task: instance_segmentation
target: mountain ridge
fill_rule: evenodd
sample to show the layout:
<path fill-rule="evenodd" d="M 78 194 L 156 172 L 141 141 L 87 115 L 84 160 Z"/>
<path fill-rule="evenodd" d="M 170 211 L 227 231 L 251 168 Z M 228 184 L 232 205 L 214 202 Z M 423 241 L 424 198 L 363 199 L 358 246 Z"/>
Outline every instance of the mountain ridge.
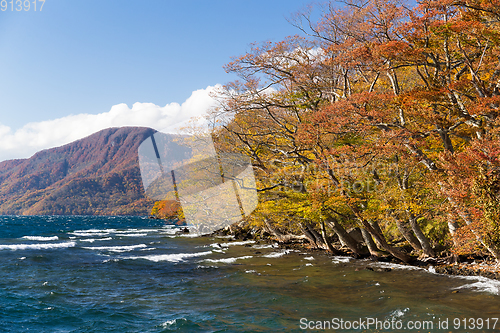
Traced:
<path fill-rule="evenodd" d="M 0 214 L 5 215 L 148 215 L 154 203 L 145 197 L 141 179 L 137 152 L 140 143 L 157 131 L 150 128 L 140 127 L 115 127 L 102 130 L 84 138 L 62 146 L 43 150 L 26 159 L 17 159 L 0 162 Z"/>

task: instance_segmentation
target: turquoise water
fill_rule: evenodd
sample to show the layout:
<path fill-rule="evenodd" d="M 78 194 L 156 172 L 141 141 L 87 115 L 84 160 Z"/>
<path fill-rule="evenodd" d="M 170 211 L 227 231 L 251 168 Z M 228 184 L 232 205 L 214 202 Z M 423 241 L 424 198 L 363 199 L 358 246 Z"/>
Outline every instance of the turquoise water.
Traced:
<path fill-rule="evenodd" d="M 327 328 L 328 323 L 349 322 L 350 328 L 330 331 L 361 332 L 391 331 L 410 332 L 483 332 L 500 316 L 499 283 L 485 278 L 467 278 L 438 275 L 427 270 L 323 255 L 311 252 L 278 249 L 264 243 L 232 241 L 226 238 L 196 237 L 175 234 L 178 229 L 158 221 L 136 217 L 0 217 L 0 332 L 277 332 L 300 331 L 304 328 Z M 382 323 L 393 323 L 423 325 L 424 320 L 433 323 L 432 329 L 409 330 L 407 326 L 383 328 Z M 379 321 L 378 330 L 374 326 L 352 329 L 356 324 L 367 320 Z M 448 330 L 439 329 L 439 324 L 447 320 Z M 479 326 L 481 318 L 482 329 L 471 329 L 472 324 Z M 390 267 L 392 271 L 376 271 L 382 267 Z M 500 329 L 500 322 L 494 328 Z"/>

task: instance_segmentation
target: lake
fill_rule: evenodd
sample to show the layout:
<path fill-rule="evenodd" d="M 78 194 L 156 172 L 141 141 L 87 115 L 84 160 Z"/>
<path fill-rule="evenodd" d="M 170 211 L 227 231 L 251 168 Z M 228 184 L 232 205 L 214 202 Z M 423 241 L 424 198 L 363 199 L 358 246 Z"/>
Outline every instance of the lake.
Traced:
<path fill-rule="evenodd" d="M 232 241 L 228 238 L 199 237 L 189 234 L 177 234 L 179 228 L 161 221 L 138 217 L 113 217 L 1 216 L 0 221 L 0 331 L 6 332 L 299 332 L 310 329 L 343 332 L 480 332 L 500 329 L 500 309 L 500 282 L 480 277 L 456 277 L 437 274 L 421 268 L 325 255 L 316 252 L 281 249 L 272 244 L 249 241 Z"/>

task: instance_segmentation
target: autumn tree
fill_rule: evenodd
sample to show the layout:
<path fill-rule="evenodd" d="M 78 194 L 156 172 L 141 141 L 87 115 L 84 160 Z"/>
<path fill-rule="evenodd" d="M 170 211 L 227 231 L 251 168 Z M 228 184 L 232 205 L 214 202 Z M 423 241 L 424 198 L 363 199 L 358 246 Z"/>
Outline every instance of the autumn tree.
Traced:
<path fill-rule="evenodd" d="M 400 236 L 418 253 L 431 257 L 435 256 L 433 244 L 424 230 L 442 229 L 440 216 L 446 216 L 450 235 L 454 238 L 460 228 L 468 228 L 477 242 L 496 258 L 500 257 L 497 220 L 498 184 L 498 125 L 497 121 L 500 69 L 498 46 L 499 41 L 499 1 L 422 1 L 414 8 L 397 1 L 365 1 L 349 0 L 341 7 L 330 4 L 323 8 L 321 19 L 314 23 L 308 11 L 297 14 L 291 22 L 307 37 L 290 37 L 282 42 L 253 45 L 249 53 L 233 59 L 225 69 L 239 76 L 239 80 L 227 84 L 219 94 L 220 105 L 211 115 L 220 127 L 216 133 L 220 149 L 242 153 L 251 157 L 259 179 L 261 222 L 269 226 L 268 216 L 281 221 L 281 227 L 296 233 L 302 232 L 313 242 L 332 250 L 326 235 L 326 226 L 336 233 L 340 240 L 355 253 L 364 253 L 363 244 L 349 236 L 348 228 L 359 227 L 371 255 L 379 255 L 384 251 L 403 261 L 410 261 L 409 255 L 389 243 Z"/>

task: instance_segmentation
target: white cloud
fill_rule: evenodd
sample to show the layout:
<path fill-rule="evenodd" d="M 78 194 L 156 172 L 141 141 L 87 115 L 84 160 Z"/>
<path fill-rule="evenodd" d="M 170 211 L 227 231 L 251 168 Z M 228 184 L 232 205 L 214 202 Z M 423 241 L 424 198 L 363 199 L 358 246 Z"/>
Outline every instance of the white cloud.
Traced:
<path fill-rule="evenodd" d="M 132 126 L 150 127 L 159 130 L 187 123 L 191 118 L 203 116 L 207 110 L 215 105 L 215 101 L 211 98 L 210 93 L 221 86 L 217 85 L 194 91 L 188 99 L 180 105 L 176 103 L 170 103 L 163 107 L 150 103 L 134 103 L 131 109 L 124 103 L 112 106 L 108 112 L 97 114 L 83 114 L 71 115 L 61 118 L 45 121 L 28 123 L 14 132 L 8 127 L 0 124 L 0 161 L 18 158 L 27 158 L 41 150 L 63 145 L 85 137 L 103 129 L 111 127 Z"/>

